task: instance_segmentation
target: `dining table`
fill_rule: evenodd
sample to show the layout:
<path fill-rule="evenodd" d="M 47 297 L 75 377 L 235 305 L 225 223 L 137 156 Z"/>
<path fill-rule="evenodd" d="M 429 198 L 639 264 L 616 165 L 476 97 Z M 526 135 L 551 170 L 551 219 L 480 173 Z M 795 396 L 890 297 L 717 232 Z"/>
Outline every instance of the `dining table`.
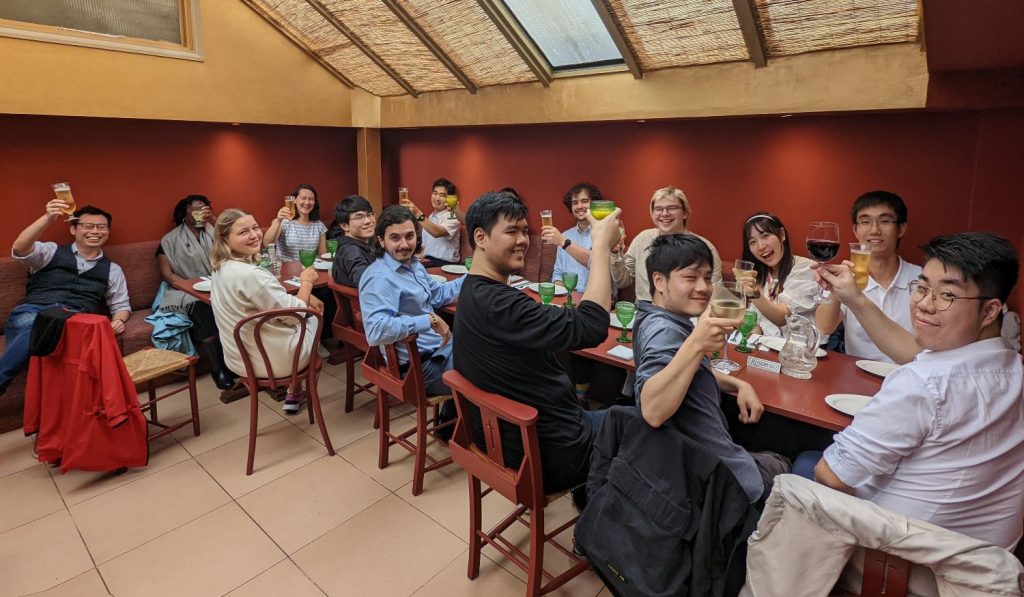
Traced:
<path fill-rule="evenodd" d="M 282 262 L 279 280 L 289 294 L 298 293 L 299 285 L 293 284 L 288 280 L 295 280 L 304 268 L 299 261 Z M 209 304 L 211 300 L 209 291 L 199 290 L 194 287 L 207 279 L 197 277 L 177 280 L 171 283 L 173 287 L 203 302 Z M 331 278 L 330 269 L 323 269 L 317 268 L 318 278 L 314 284 L 314 288 L 326 287 Z"/>

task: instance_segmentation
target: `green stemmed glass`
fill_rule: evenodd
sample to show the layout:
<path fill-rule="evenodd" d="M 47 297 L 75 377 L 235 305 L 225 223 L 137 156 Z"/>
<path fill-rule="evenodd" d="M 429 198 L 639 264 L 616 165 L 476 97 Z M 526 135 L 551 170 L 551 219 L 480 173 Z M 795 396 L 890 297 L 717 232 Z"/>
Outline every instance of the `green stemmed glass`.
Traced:
<path fill-rule="evenodd" d="M 466 267 L 467 271 L 471 269 L 472 265 L 473 259 L 472 257 L 467 257 L 464 262 L 464 266 Z"/>
<path fill-rule="evenodd" d="M 555 284 L 548 282 L 543 282 L 538 284 L 538 293 L 540 296 L 542 304 L 546 305 L 550 305 L 555 294 Z"/>
<path fill-rule="evenodd" d="M 628 335 L 627 327 L 634 317 L 636 309 L 635 303 L 624 301 L 620 301 L 615 304 L 615 315 L 622 327 L 622 333 L 616 340 L 621 343 L 627 343 L 631 341 Z"/>
<path fill-rule="evenodd" d="M 330 255 L 332 259 L 334 258 L 339 244 L 339 240 L 334 239 L 326 241 L 326 248 Z"/>
<path fill-rule="evenodd" d="M 562 275 L 562 279 L 563 285 L 567 291 L 567 297 L 564 306 L 567 308 L 573 308 L 575 305 L 572 299 L 572 294 L 576 287 L 578 282 L 578 274 L 574 272 L 564 272 Z"/>
<path fill-rule="evenodd" d="M 317 254 L 315 249 L 299 249 L 299 260 L 303 267 L 306 268 L 312 267 L 316 259 Z"/>
<path fill-rule="evenodd" d="M 736 351 L 742 353 L 752 353 L 753 349 L 746 344 L 749 336 L 758 323 L 758 313 L 752 309 L 748 309 L 745 313 L 741 324 L 738 330 L 741 334 L 741 338 L 739 343 L 736 348 Z"/>

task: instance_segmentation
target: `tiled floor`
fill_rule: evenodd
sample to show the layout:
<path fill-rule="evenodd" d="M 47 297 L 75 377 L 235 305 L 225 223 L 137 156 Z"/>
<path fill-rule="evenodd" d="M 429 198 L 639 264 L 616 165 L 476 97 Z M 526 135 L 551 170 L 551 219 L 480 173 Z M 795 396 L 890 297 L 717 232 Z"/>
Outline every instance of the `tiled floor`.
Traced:
<path fill-rule="evenodd" d="M 344 367 L 326 368 L 319 385 L 329 430 L 338 455 L 328 458 L 316 427 L 309 424 L 305 413 L 285 418 L 275 402 L 263 396 L 254 475 L 244 476 L 248 426 L 248 400 L 222 405 L 209 377 L 199 379 L 202 434 L 194 438 L 188 428 L 153 445 L 150 466 L 117 476 L 73 471 L 63 475 L 31 458 L 31 441 L 15 430 L 0 437 L 0 596 L 33 594 L 83 597 L 112 594 L 118 596 L 274 596 L 301 597 L 319 595 L 398 596 L 525 595 L 523 572 L 488 548 L 476 581 L 466 579 L 468 500 L 464 473 L 453 466 L 427 475 L 423 494 L 411 496 L 411 456 L 393 447 L 390 467 L 378 470 L 371 398 L 359 395 L 355 412 L 345 414 L 342 403 Z M 552 594 L 558 596 L 607 596 L 594 573 L 586 573 Z M 510 509 L 500 497 L 488 496 L 484 509 L 485 523 L 496 520 Z M 575 512 L 566 497 L 549 507 L 549 526 Z M 187 411 L 186 399 L 161 402 L 164 421 Z M 558 569 L 560 553 L 548 550 L 552 568 Z"/>

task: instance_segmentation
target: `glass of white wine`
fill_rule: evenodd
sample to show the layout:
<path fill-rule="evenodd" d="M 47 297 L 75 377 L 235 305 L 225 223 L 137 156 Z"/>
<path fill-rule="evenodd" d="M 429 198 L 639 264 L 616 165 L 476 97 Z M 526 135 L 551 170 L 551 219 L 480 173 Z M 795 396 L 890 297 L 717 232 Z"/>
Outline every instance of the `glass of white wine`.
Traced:
<path fill-rule="evenodd" d="M 712 317 L 736 320 L 738 325 L 743 318 L 746 310 L 747 302 L 743 284 L 738 282 L 720 282 L 715 284 L 710 304 Z M 720 372 L 729 373 L 739 370 L 742 366 L 728 358 L 728 342 L 727 340 L 720 359 L 716 358 L 711 361 L 711 366 Z"/>

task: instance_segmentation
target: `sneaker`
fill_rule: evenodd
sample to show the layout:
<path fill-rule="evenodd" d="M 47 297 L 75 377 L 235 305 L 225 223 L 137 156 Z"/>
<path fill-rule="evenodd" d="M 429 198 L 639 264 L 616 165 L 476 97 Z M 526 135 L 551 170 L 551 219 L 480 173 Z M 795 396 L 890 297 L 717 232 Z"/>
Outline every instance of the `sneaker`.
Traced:
<path fill-rule="evenodd" d="M 298 413 L 302 405 L 305 401 L 305 391 L 295 394 L 288 393 L 285 398 L 282 409 L 285 414 L 294 414 Z"/>

